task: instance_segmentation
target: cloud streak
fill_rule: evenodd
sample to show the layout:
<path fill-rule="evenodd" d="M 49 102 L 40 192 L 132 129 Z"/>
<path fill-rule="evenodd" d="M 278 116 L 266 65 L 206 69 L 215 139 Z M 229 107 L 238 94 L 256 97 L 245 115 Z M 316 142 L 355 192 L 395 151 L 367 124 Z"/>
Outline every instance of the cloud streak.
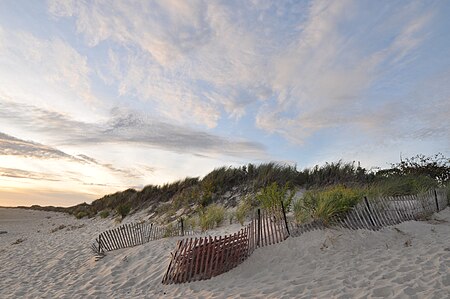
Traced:
<path fill-rule="evenodd" d="M 9 135 L 0 132 L 0 155 L 12 155 L 25 157 L 29 158 L 48 159 L 65 159 L 78 162 L 83 161 L 73 156 L 67 154 L 57 149 L 37 143 L 31 141 L 27 141 L 19 139 Z"/>
<path fill-rule="evenodd" d="M 41 133 L 45 135 L 55 143 L 69 145 L 108 143 L 139 144 L 180 153 L 189 153 L 193 154 L 200 153 L 212 155 L 223 155 L 237 157 L 262 157 L 266 155 L 264 145 L 255 142 L 232 140 L 200 131 L 195 130 L 158 121 L 138 113 L 122 109 L 113 109 L 109 120 L 103 123 L 88 123 L 74 120 L 56 112 L 46 110 L 30 105 L 20 105 L 9 102 L 0 102 L 0 118 L 6 121 L 15 123 L 27 130 Z"/>

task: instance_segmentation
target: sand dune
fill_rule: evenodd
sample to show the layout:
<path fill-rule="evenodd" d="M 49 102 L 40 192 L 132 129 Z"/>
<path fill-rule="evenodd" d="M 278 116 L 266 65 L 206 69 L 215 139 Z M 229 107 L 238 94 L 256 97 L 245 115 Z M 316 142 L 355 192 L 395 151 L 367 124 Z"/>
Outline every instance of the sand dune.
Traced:
<path fill-rule="evenodd" d="M 8 231 L 0 236 L 0 298 L 170 298 L 174 297 L 191 298 L 399 298 L 448 298 L 450 293 L 450 207 L 425 222 L 407 222 L 375 232 L 337 229 L 309 232 L 297 238 L 291 238 L 280 244 L 258 249 L 250 258 L 233 270 L 210 280 L 178 285 L 163 286 L 160 282 L 168 262 L 169 252 L 174 249 L 177 238 L 163 239 L 132 248 L 111 252 L 97 263 L 88 247 L 98 233 L 115 225 L 114 221 L 97 219 L 81 220 L 59 213 L 11 209 L 0 209 L 0 231 Z M 216 233 L 235 231 L 239 226 L 221 228 Z"/>

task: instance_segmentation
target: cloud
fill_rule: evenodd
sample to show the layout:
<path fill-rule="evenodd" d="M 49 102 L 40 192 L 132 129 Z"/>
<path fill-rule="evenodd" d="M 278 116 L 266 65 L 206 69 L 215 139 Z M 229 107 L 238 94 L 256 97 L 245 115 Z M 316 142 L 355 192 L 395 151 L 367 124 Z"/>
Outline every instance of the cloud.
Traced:
<path fill-rule="evenodd" d="M 298 35 L 285 50 L 276 58 L 272 86 L 277 96 L 275 100 L 265 103 L 260 109 L 256 117 L 256 123 L 258 127 L 270 132 L 280 134 L 292 142 L 301 144 L 312 135 L 325 129 L 354 126 L 358 128 L 363 120 L 361 114 L 367 115 L 376 102 L 369 96 L 370 92 L 380 81 L 398 71 L 416 58 L 415 52 L 424 41 L 432 14 L 431 9 L 412 3 L 403 8 L 401 12 L 394 10 L 386 16 L 383 24 L 378 18 L 385 8 L 379 4 L 370 14 L 364 13 L 367 3 L 348 1 L 313 1 L 310 6 L 307 19 L 302 26 Z M 381 36 L 390 38 L 384 43 L 365 44 L 371 40 L 379 40 Z M 384 126 L 381 117 L 374 126 Z M 353 28 L 353 24 L 363 24 Z"/>
<path fill-rule="evenodd" d="M 12 155 L 35 158 L 44 159 L 65 159 L 79 162 L 82 161 L 57 149 L 37 143 L 31 141 L 27 141 L 19 139 L 14 137 L 0 132 L 0 155 Z"/>
<path fill-rule="evenodd" d="M 91 91 L 90 75 L 91 71 L 86 57 L 78 53 L 70 44 L 58 37 L 40 38 L 26 31 L 6 29 L 0 25 L 0 74 L 1 81 L 0 94 L 13 98 L 18 102 L 38 101 L 42 104 L 58 108 L 62 111 L 68 111 L 77 106 L 80 99 L 88 107 L 98 105 L 98 100 Z"/>
<path fill-rule="evenodd" d="M 40 181 L 44 180 L 45 181 L 51 181 L 55 182 L 58 181 L 62 181 L 55 175 L 48 173 L 36 172 L 13 168 L 6 168 L 0 167 L 0 177 L 8 177 L 18 179 L 16 178 L 23 179 L 28 179 Z"/>
<path fill-rule="evenodd" d="M 155 110 L 170 122 L 201 124 L 213 129 L 224 113 L 237 119 L 245 115 L 246 106 L 259 100 L 261 95 L 266 95 L 268 89 L 264 78 L 267 70 L 265 53 L 269 52 L 272 46 L 257 25 L 249 32 L 246 18 L 236 17 L 235 8 L 215 2 L 197 1 L 184 2 L 178 1 L 138 1 L 131 4 L 113 0 L 106 5 L 100 2 L 58 1 L 49 1 L 49 12 L 57 18 L 72 17 L 76 22 L 77 32 L 84 36 L 89 46 L 96 47 L 105 41 L 117 43 L 114 49 L 110 48 L 106 54 L 109 60 L 106 67 L 99 67 L 99 75 L 109 86 L 115 82 L 119 95 L 136 97 L 143 102 L 152 103 Z M 240 15 L 251 13 L 253 18 L 257 19 L 257 11 L 249 11 L 256 8 L 249 4 L 241 7 Z"/>
<path fill-rule="evenodd" d="M 88 164 L 102 167 L 113 173 L 118 174 L 122 177 L 131 178 L 135 178 L 140 177 L 141 173 L 135 169 L 121 169 L 116 167 L 109 163 L 103 163 L 93 158 L 83 154 L 79 154 L 76 156 L 71 155 L 55 148 L 31 141 L 26 141 L 0 132 L 0 156 L 17 156 L 26 158 L 41 159 L 56 159 L 83 164 Z M 37 173 L 18 169 L 14 169 L 14 172 L 3 172 L 0 176 L 6 176 L 13 177 L 14 174 L 18 178 L 29 178 L 36 179 L 45 177 L 49 178 L 53 177 L 52 175 L 42 174 L 38 175 Z M 83 182 L 75 178 L 78 174 L 76 174 L 69 179 Z M 151 167 L 147 167 L 145 171 L 150 171 Z"/>
<path fill-rule="evenodd" d="M 266 156 L 265 147 L 260 143 L 242 140 L 233 140 L 204 132 L 195 130 L 158 121 L 140 113 L 118 108 L 112 110 L 110 119 L 102 123 L 87 123 L 71 119 L 64 115 L 46 110 L 30 105 L 20 105 L 9 102 L 0 102 L 0 122 L 12 123 L 28 131 L 37 132 L 53 143 L 68 145 L 121 143 L 122 144 L 139 144 L 180 153 L 201 153 L 209 155 L 221 155 L 237 157 L 243 157 L 262 158 Z"/>

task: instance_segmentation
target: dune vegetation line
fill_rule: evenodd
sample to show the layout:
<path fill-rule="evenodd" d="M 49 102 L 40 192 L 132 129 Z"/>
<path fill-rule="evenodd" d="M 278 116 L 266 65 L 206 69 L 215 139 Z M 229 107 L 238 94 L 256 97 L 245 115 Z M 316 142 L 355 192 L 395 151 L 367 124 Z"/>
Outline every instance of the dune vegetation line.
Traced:
<path fill-rule="evenodd" d="M 429 190 L 442 187 L 450 191 L 450 159 L 440 153 L 429 157 L 422 155 L 402 159 L 399 163 L 392 164 L 388 169 L 373 168 L 368 170 L 352 163 L 339 161 L 300 170 L 296 166 L 268 163 L 257 165 L 250 164 L 239 167 L 223 167 L 215 169 L 202 178 L 190 178 L 158 186 L 148 185 L 139 191 L 130 189 L 105 196 L 89 204 L 85 203 L 67 208 L 34 206 L 31 208 L 67 212 L 78 218 L 99 216 L 103 218 L 114 217 L 120 220 L 131 214 L 146 209 L 150 218 L 154 219 L 160 224 L 173 223 L 183 217 L 186 225 L 204 230 L 215 227 L 226 221 L 237 221 L 242 223 L 256 207 L 265 207 L 282 200 L 288 212 L 292 212 L 298 223 L 313 219 L 321 219 L 325 221 L 334 215 L 347 211 L 365 197 L 374 198 L 382 196 L 395 196 L 419 194 Z M 300 197 L 295 195 L 302 190 Z"/>

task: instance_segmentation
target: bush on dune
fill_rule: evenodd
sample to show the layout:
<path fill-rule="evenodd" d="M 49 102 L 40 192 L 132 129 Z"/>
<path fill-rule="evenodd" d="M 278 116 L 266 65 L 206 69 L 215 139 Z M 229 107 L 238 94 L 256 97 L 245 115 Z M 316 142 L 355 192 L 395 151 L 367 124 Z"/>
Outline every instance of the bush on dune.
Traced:
<path fill-rule="evenodd" d="M 120 204 L 116 209 L 116 211 L 121 217 L 123 219 L 128 215 L 131 209 L 129 205 L 124 204 Z"/>
<path fill-rule="evenodd" d="M 417 176 L 411 175 L 400 175 L 382 179 L 370 186 L 368 190 L 369 195 L 374 197 L 377 196 L 395 196 L 410 195 L 419 194 L 438 187 L 438 182 L 428 176 L 421 175 Z"/>
<path fill-rule="evenodd" d="M 256 197 L 261 207 L 267 209 L 275 207 L 279 207 L 280 203 L 282 202 L 287 212 L 290 208 L 291 202 L 295 194 L 291 187 L 287 184 L 283 187 L 281 187 L 275 182 L 262 189 Z"/>
<path fill-rule="evenodd" d="M 243 225 L 245 221 L 245 220 L 250 213 L 253 207 L 252 206 L 251 201 L 249 196 L 248 196 L 244 198 L 243 198 L 239 204 L 236 210 L 235 214 L 236 218 L 241 225 Z"/>
<path fill-rule="evenodd" d="M 108 210 L 104 210 L 100 212 L 99 215 L 101 218 L 107 218 L 109 216 L 110 212 Z"/>
<path fill-rule="evenodd" d="M 358 203 L 361 199 L 363 194 L 361 190 L 356 188 L 349 188 L 342 185 L 337 185 L 326 189 L 315 191 L 309 191 L 304 194 L 303 197 L 296 201 L 293 206 L 294 214 L 297 222 L 304 222 L 313 219 L 318 219 L 323 220 L 326 224 L 330 219 L 331 217 L 346 212 Z"/>
<path fill-rule="evenodd" d="M 200 211 L 200 213 L 199 220 L 201 229 L 204 230 L 210 229 L 219 226 L 224 221 L 225 217 L 225 208 L 221 206 L 216 204 L 213 204 L 208 206 L 205 210 Z"/>

